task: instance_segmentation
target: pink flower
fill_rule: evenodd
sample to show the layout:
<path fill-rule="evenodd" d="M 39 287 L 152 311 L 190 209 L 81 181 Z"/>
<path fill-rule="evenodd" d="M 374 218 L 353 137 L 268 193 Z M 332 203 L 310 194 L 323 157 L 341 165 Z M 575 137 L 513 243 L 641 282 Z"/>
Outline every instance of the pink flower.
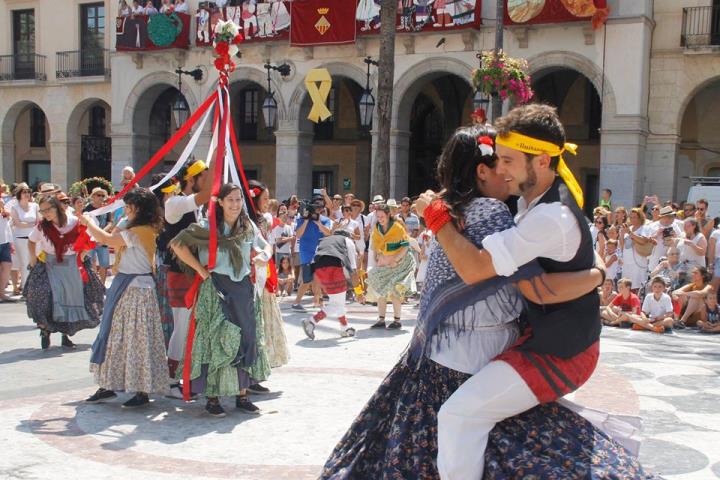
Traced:
<path fill-rule="evenodd" d="M 485 75 L 483 78 L 483 81 L 487 82 L 490 81 L 490 77 L 489 75 Z"/>
<path fill-rule="evenodd" d="M 500 86 L 500 82 L 499 80 L 495 80 L 494 83 L 496 87 L 499 87 Z"/>

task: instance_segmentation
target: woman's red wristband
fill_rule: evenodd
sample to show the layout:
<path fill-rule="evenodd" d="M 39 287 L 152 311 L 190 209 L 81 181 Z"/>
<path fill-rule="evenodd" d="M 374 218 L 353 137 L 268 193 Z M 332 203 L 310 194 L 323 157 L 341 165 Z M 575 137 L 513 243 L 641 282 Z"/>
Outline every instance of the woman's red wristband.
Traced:
<path fill-rule="evenodd" d="M 452 220 L 448 207 L 442 200 L 438 199 L 430 204 L 424 211 L 424 216 L 426 225 L 433 233 L 437 234 L 440 229 Z"/>

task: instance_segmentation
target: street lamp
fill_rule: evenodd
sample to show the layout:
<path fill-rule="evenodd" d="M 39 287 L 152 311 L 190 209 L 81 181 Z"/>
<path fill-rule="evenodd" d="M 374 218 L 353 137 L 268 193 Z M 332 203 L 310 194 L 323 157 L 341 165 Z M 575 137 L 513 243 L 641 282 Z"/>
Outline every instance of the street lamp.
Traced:
<path fill-rule="evenodd" d="M 172 112 L 175 122 L 176 129 L 178 128 L 186 122 L 189 116 L 189 107 L 184 96 L 181 92 L 182 80 L 182 75 L 186 75 L 191 76 L 194 80 L 199 81 L 203 78 L 203 71 L 199 68 L 191 71 L 187 71 L 180 69 L 176 69 L 175 72 L 178 76 L 178 86 L 177 88 L 178 92 L 172 106 Z"/>
<path fill-rule="evenodd" d="M 366 130 L 371 129 L 375 104 L 375 100 L 372 94 L 372 90 L 370 87 L 370 65 L 377 66 L 378 62 L 373 60 L 369 55 L 364 60 L 367 66 L 366 84 L 365 89 L 359 101 L 360 121 L 361 127 Z"/>
<path fill-rule="evenodd" d="M 477 111 L 478 109 L 482 109 L 487 112 L 490 102 L 489 98 L 485 93 L 478 89 L 475 93 L 473 100 L 473 109 Z"/>
<path fill-rule="evenodd" d="M 271 70 L 278 71 L 283 78 L 290 74 L 291 67 L 287 63 L 277 66 L 271 65 L 268 60 L 263 67 L 267 70 L 267 94 L 263 102 L 262 109 L 263 118 L 267 129 L 272 132 L 275 127 L 277 116 L 277 102 L 274 97 L 274 93 L 272 90 L 270 74 Z"/>

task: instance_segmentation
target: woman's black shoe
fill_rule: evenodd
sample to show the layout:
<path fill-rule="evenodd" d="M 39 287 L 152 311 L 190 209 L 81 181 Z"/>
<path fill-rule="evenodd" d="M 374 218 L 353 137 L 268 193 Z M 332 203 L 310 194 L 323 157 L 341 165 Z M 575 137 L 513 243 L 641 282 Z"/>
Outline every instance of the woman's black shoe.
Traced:
<path fill-rule="evenodd" d="M 67 335 L 62 335 L 62 338 L 61 345 L 66 348 L 76 348 L 76 344 L 73 343 Z"/>
<path fill-rule="evenodd" d="M 248 387 L 247 389 L 250 393 L 257 394 L 268 394 L 270 393 L 270 389 L 261 385 L 258 383 L 259 384 L 254 384 Z"/>
<path fill-rule="evenodd" d="M 147 394 L 141 393 L 137 393 L 134 397 L 122 404 L 122 408 L 133 408 L 143 406 L 149 403 L 149 398 Z"/>
<path fill-rule="evenodd" d="M 390 329 L 400 329 L 402 326 L 399 320 L 397 319 L 396 319 L 385 328 Z"/>
<path fill-rule="evenodd" d="M 380 317 L 378 321 L 369 328 L 375 329 L 382 328 L 384 329 L 385 327 L 385 321 L 384 317 Z"/>
<path fill-rule="evenodd" d="M 206 412 L 212 416 L 219 418 L 225 417 L 227 415 L 217 399 L 213 400 L 208 400 L 205 408 Z"/>
<path fill-rule="evenodd" d="M 50 333 L 44 330 L 41 330 L 40 334 L 41 338 L 41 348 L 44 350 L 48 349 L 50 345 Z"/>
<path fill-rule="evenodd" d="M 236 408 L 250 414 L 260 414 L 260 410 L 257 406 L 250 402 L 247 396 L 236 396 Z"/>
<path fill-rule="evenodd" d="M 108 390 L 100 388 L 91 396 L 84 401 L 87 403 L 99 403 L 108 400 L 116 398 L 117 395 L 112 390 Z"/>

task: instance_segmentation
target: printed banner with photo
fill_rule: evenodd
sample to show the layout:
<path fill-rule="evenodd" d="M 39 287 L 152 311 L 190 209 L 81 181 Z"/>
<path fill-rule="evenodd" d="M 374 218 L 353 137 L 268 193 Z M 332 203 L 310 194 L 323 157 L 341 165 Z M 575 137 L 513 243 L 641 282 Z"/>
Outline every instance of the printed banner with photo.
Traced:
<path fill-rule="evenodd" d="M 583 21 L 596 17 L 600 13 L 607 10 L 607 0 L 506 0 L 505 21 L 506 25 L 519 24 L 536 24 Z"/>
<path fill-rule="evenodd" d="M 169 15 L 158 14 L 150 16 L 142 15 L 135 15 L 116 18 L 116 51 L 154 50 L 173 48 L 185 49 L 189 48 L 190 16 L 183 13 L 173 13 Z"/>
<path fill-rule="evenodd" d="M 286 40 L 290 37 L 291 21 L 297 14 L 301 25 L 293 29 L 293 45 L 310 45 L 353 42 L 357 34 L 378 35 L 380 27 L 380 9 L 379 0 L 296 0 L 292 2 L 284 2 L 280 0 L 245 0 L 241 6 L 219 8 L 215 7 L 201 7 L 196 14 L 196 46 L 211 46 L 213 28 L 219 19 L 231 19 L 241 27 L 246 41 Z M 479 28 L 481 24 L 481 0 L 398 0 L 398 13 L 395 25 L 398 33 L 428 31 L 443 31 L 470 28 Z M 346 24 L 346 20 L 355 16 L 354 31 Z M 335 17 L 341 11 L 343 16 Z M 334 34 L 340 34 L 338 41 Z"/>

